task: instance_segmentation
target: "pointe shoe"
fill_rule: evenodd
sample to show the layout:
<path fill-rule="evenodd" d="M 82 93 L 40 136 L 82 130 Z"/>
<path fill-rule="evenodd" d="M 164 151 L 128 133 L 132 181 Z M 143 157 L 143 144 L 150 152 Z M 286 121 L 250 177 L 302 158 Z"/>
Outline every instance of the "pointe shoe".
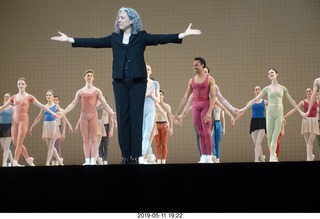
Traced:
<path fill-rule="evenodd" d="M 139 159 L 139 164 L 145 164 L 145 162 L 144 157 L 140 156 Z"/>
<path fill-rule="evenodd" d="M 99 165 L 103 165 L 103 161 L 101 157 L 98 158 L 98 163 Z"/>
<path fill-rule="evenodd" d="M 206 157 L 207 156 L 203 155 L 200 157 L 200 161 L 197 163 L 206 163 L 207 161 Z"/>
<path fill-rule="evenodd" d="M 156 162 L 156 156 L 153 154 L 149 154 L 148 157 L 148 163 L 155 164 Z"/>
<path fill-rule="evenodd" d="M 107 161 L 103 161 L 103 165 L 107 165 L 109 163 Z"/>
<path fill-rule="evenodd" d="M 270 156 L 269 161 L 270 162 L 278 162 L 278 160 L 276 156 Z"/>
<path fill-rule="evenodd" d="M 214 155 L 213 154 L 212 159 L 213 163 L 217 163 L 216 162 L 217 157 Z"/>
<path fill-rule="evenodd" d="M 211 155 L 206 155 L 206 163 L 214 163 Z"/>
<path fill-rule="evenodd" d="M 55 161 L 59 164 L 57 165 L 64 166 L 63 162 L 63 158 L 61 158 L 59 159 L 57 160 L 59 161 Z"/>
<path fill-rule="evenodd" d="M 90 163 L 90 165 L 97 165 L 96 160 L 95 158 L 91 158 Z"/>
<path fill-rule="evenodd" d="M 85 163 L 82 165 L 91 165 L 90 162 L 90 158 L 85 158 Z"/>
<path fill-rule="evenodd" d="M 161 164 L 161 159 L 157 159 L 157 164 Z"/>
<path fill-rule="evenodd" d="M 30 166 L 35 166 L 35 164 L 33 162 L 34 158 L 32 157 L 30 157 L 26 159 L 26 161 L 29 165 Z"/>
<path fill-rule="evenodd" d="M 18 161 L 14 160 L 12 166 L 15 167 L 24 167 L 24 165 L 22 165 L 18 164 Z"/>
<path fill-rule="evenodd" d="M 87 162 L 83 163 L 83 165 L 91 165 L 90 162 L 85 161 Z"/>

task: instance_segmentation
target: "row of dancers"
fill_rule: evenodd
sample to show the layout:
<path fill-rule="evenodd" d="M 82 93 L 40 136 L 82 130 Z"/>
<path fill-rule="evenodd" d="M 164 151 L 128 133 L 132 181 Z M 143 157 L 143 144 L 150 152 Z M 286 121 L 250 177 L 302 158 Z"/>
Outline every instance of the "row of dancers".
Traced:
<path fill-rule="evenodd" d="M 61 142 L 65 137 L 66 124 L 71 134 L 73 131 L 72 127 L 66 116 L 62 116 L 62 126 L 54 113 L 63 111 L 59 105 L 59 97 L 53 95 L 53 91 L 49 90 L 46 94 L 47 102 L 44 106 L 37 102 L 32 95 L 25 100 L 22 98 L 15 101 L 8 93 L 4 95 L 4 106 L 1 107 L 0 120 L 0 134 L 1 144 L 3 148 L 3 166 L 6 166 L 7 157 L 9 158 L 13 166 L 23 166 L 18 163 L 16 152 L 19 157 L 19 150 L 15 151 L 14 159 L 10 151 L 11 143 L 11 132 L 13 137 L 13 142 L 17 142 L 18 147 L 22 144 L 22 153 L 30 166 L 34 166 L 33 158 L 28 156 L 28 152 L 23 144 L 23 138 L 26 134 L 25 131 L 19 133 L 19 130 L 28 130 L 25 120 L 27 114 L 26 110 L 30 97 L 41 110 L 28 131 L 29 135 L 32 135 L 33 128 L 37 125 L 43 114 L 44 120 L 42 138 L 46 143 L 48 147 L 46 166 L 50 165 L 51 160 L 53 165 L 63 165 L 63 161 L 60 148 Z M 164 92 L 160 90 L 160 84 L 149 76 L 152 74 L 151 66 L 147 63 L 148 81 L 145 102 L 142 134 L 143 136 L 142 149 L 143 153 L 139 160 L 139 164 L 156 163 L 166 163 L 167 151 L 167 141 L 168 133 L 172 136 L 173 124 L 173 118 L 177 124 L 182 124 L 182 120 L 192 108 L 193 98 L 193 93 L 189 96 L 182 113 L 177 117 L 172 115 L 170 105 L 163 101 Z M 84 143 L 85 165 L 107 164 L 108 150 L 107 152 L 108 142 L 101 144 L 101 140 L 108 141 L 108 138 L 113 136 L 113 128 L 116 123 L 114 119 L 106 111 L 100 101 L 96 101 L 97 116 L 98 120 L 96 138 L 96 143 L 88 142 L 85 133 L 90 133 L 85 125 L 81 131 Z M 225 129 L 224 112 L 230 117 L 232 128 L 236 120 L 243 116 L 244 110 L 234 119 L 232 115 L 217 98 L 213 108 L 210 129 L 212 143 L 211 152 L 208 153 L 204 152 L 204 144 L 201 146 L 201 139 L 199 133 L 199 126 L 194 123 L 200 155 L 200 159 L 199 163 L 219 163 L 220 153 L 220 142 Z M 246 107 L 251 105 L 252 112 L 252 116 L 250 124 L 250 131 L 255 147 L 255 162 L 260 162 L 266 160 L 262 152 L 262 141 L 267 132 L 267 126 L 265 114 L 269 105 L 269 101 L 261 98 L 261 89 L 258 85 L 252 90 L 255 96 L 260 97 L 248 102 Z M 314 161 L 313 147 L 313 143 L 316 137 L 319 136 L 319 101 L 317 98 L 312 105 L 308 117 L 302 119 L 301 133 L 304 137 L 306 143 L 307 161 Z M 293 109 L 284 115 L 277 139 L 277 146 L 273 160 L 270 155 L 270 161 L 276 161 L 278 160 L 280 139 L 284 132 L 284 126 L 288 117 L 289 117 L 301 107 L 307 114 L 312 95 L 312 89 L 307 87 L 306 92 L 307 98 L 299 102 L 298 107 Z M 85 72 L 86 86 L 92 83 L 94 74 L 93 70 L 89 70 Z M 19 93 L 24 94 L 27 81 L 21 77 L 18 81 Z M 223 98 L 216 84 L 216 91 L 226 106 L 232 109 L 232 111 L 238 111 L 230 103 Z M 13 117 L 13 108 L 12 104 L 5 105 L 8 102 L 12 102 L 16 109 L 20 109 L 21 115 Z M 22 120 L 20 128 L 16 129 L 11 127 L 12 122 L 16 124 L 17 118 Z M 151 145 L 154 137 L 156 142 L 156 156 L 153 154 Z M 209 68 L 206 65 L 202 70 L 208 79 L 209 77 Z M 76 105 L 77 94 L 75 100 L 70 104 L 69 111 Z M 78 132 L 78 127 L 81 121 L 82 115 L 79 120 L 74 131 Z M 198 57 L 194 60 L 199 61 L 205 63 L 204 59 Z M 88 159 L 87 153 L 96 155 Z M 194 121 L 201 121 L 197 117 Z M 95 150 L 92 145 L 96 145 Z M 80 93 L 81 88 L 77 93 Z M 106 103 L 106 96 L 104 100 Z M 47 111 L 48 108 L 51 112 Z"/>
<path fill-rule="evenodd" d="M 227 108 L 236 114 L 236 119 L 231 116 L 231 125 L 234 126 L 234 122 L 237 120 L 250 108 L 252 109 L 252 117 L 250 127 L 250 131 L 255 147 L 255 162 L 264 161 L 265 156 L 262 153 L 262 148 L 261 144 L 265 135 L 267 136 L 268 146 L 270 155 L 269 162 L 278 162 L 279 148 L 280 139 L 284 132 L 284 127 L 287 118 L 291 116 L 294 112 L 298 111 L 302 118 L 301 134 L 303 135 L 306 143 L 307 161 L 314 161 L 313 146 L 314 140 L 319 133 L 319 101 L 310 99 L 315 96 L 318 91 L 311 94 L 311 88 L 306 89 L 307 98 L 301 101 L 297 105 L 290 95 L 287 88 L 278 82 L 278 71 L 275 69 L 269 69 L 268 74 L 271 84 L 262 89 L 258 86 L 254 88 L 255 98 L 249 101 L 241 110 L 234 107 L 222 96 L 214 78 L 210 75 L 206 69 L 206 61 L 200 57 L 195 57 L 193 64 L 193 68 L 196 75 L 188 81 L 188 87 L 181 101 L 178 109 L 174 117 L 177 123 L 181 123 L 190 105 L 189 101 L 192 97 L 192 111 L 193 121 L 199 134 L 200 142 L 200 163 L 212 163 L 217 157 L 216 152 L 212 152 L 213 145 L 211 133 L 212 133 L 212 121 L 216 120 L 211 117 L 215 104 L 220 102 Z M 284 115 L 283 103 L 283 97 L 286 97 L 294 108 Z M 267 100 L 262 99 L 266 94 Z M 229 114 L 228 110 L 223 110 Z"/>
<path fill-rule="evenodd" d="M 75 132 L 78 132 L 79 126 L 83 141 L 83 147 L 85 158 L 85 165 L 107 164 L 108 154 L 108 138 L 113 136 L 113 130 L 117 123 L 115 119 L 116 115 L 107 103 L 100 89 L 93 86 L 94 74 L 94 70 L 90 69 L 84 72 L 84 79 L 86 83 L 84 87 L 78 90 L 74 99 L 64 110 L 59 105 L 59 98 L 53 95 L 53 91 L 49 89 L 46 93 L 47 104 L 40 104 L 34 96 L 26 92 L 26 79 L 22 78 L 18 79 L 18 85 L 19 93 L 11 97 L 9 94 L 5 94 L 5 100 L 4 104 L 0 109 L 0 139 L 4 139 L 4 142 L 1 141 L 4 151 L 3 156 L 3 166 L 7 166 L 6 161 L 9 158 L 13 166 L 24 166 L 18 163 L 21 151 L 27 162 L 30 166 L 34 166 L 33 157 L 29 157 L 28 151 L 23 143 L 27 133 L 31 136 L 35 126 L 37 125 L 43 116 L 44 118 L 42 134 L 42 138 L 46 143 L 48 147 L 46 166 L 50 166 L 51 160 L 53 165 L 63 165 L 63 159 L 61 156 L 60 144 L 65 137 L 66 126 L 72 134 L 73 129 L 69 121 L 65 115 L 69 112 L 81 101 L 81 112 L 79 120 L 75 127 Z M 160 86 L 158 82 L 151 79 L 150 76 L 152 72 L 150 65 L 147 65 L 148 77 L 148 88 L 146 92 L 143 128 L 143 139 L 142 146 L 144 153 L 139 159 L 139 163 L 160 163 L 165 164 L 167 155 L 167 136 L 172 134 L 173 123 L 171 117 L 167 117 L 167 112 L 171 113 L 171 106 L 163 101 L 164 96 L 164 92 L 160 90 Z M 40 112 L 28 130 L 29 123 L 28 110 L 30 103 L 33 103 L 40 108 Z M 154 138 L 157 145 L 156 153 L 158 160 L 153 153 L 151 145 Z M 11 144 L 11 138 L 15 148 L 15 156 L 13 157 L 9 149 Z"/>
<path fill-rule="evenodd" d="M 19 92 L 11 97 L 7 94 L 5 96 L 9 98 L 0 108 L 4 113 L 1 114 L 1 118 L 0 137 L 5 139 L 3 146 L 4 150 L 3 165 L 4 167 L 8 157 L 11 161 L 13 166 L 24 166 L 18 163 L 21 153 L 24 157 L 30 166 L 35 166 L 33 157 L 30 157 L 24 142 L 26 136 L 28 132 L 31 136 L 34 127 L 40 120 L 43 114 L 44 118 L 42 138 L 46 143 L 48 147 L 46 164 L 48 167 L 53 156 L 59 165 L 63 165 L 63 160 L 54 146 L 57 139 L 61 139 L 61 133 L 57 119 L 62 119 L 63 123 L 68 125 L 70 132 L 73 131 L 70 123 L 65 115 L 73 109 L 81 99 L 82 105 L 80 119 L 80 128 L 83 139 L 83 146 L 85 157 L 85 165 L 94 164 L 96 163 L 98 155 L 97 139 L 98 133 L 98 118 L 97 105 L 99 100 L 104 110 L 114 119 L 116 115 L 103 97 L 100 89 L 93 86 L 94 74 L 93 70 L 90 69 L 84 72 L 84 78 L 86 82 L 85 86 L 77 91 L 75 98 L 66 109 L 62 110 L 59 105 L 54 102 L 53 92 L 51 90 L 47 91 L 46 96 L 48 103 L 45 105 L 41 103 L 32 95 L 26 92 L 27 83 L 25 78 L 18 78 L 17 85 Z M 29 130 L 29 118 L 28 111 L 31 102 L 41 109 L 39 113 Z M 15 147 L 14 156 L 11 156 L 9 150 L 11 139 Z M 65 127 L 64 125 L 62 134 L 64 139 L 65 133 Z"/>

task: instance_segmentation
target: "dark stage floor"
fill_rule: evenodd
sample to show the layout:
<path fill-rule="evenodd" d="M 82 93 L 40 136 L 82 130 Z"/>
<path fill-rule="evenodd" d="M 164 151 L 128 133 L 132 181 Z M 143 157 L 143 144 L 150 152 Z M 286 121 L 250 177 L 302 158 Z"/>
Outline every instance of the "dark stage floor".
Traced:
<path fill-rule="evenodd" d="M 2 202 L 0 212 L 187 212 L 301 212 L 320 212 L 320 205 L 318 200 L 320 196 L 320 161 L 312 162 L 247 163 L 193 164 L 139 165 L 76 166 L 28 167 L 0 168 L 1 186 L 1 196 Z"/>

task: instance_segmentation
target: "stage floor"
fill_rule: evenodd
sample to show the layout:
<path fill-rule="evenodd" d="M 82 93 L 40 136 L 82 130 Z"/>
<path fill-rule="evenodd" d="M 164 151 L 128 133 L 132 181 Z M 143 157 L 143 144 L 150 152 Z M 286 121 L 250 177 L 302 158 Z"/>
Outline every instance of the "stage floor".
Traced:
<path fill-rule="evenodd" d="M 320 196 L 320 161 L 312 162 L 246 163 L 196 164 L 134 165 L 76 166 L 55 166 L 47 167 L 43 166 L 29 167 L 0 168 L 2 205 L 1 203 L 0 212 L 129 212 L 222 212 L 320 212 L 320 205 L 317 200 Z"/>

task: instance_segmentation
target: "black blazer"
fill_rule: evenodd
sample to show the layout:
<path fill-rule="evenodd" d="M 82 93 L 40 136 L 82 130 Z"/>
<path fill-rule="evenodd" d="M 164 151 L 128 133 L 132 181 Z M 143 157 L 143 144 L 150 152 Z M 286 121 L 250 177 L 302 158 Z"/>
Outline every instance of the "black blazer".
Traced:
<path fill-rule="evenodd" d="M 132 34 L 129 39 L 129 44 L 122 44 L 123 34 L 113 33 L 109 36 L 98 38 L 74 38 L 75 41 L 72 45 L 72 47 L 79 47 L 102 48 L 112 48 L 113 52 L 112 79 L 123 79 L 124 65 L 126 59 L 128 63 L 129 73 L 133 78 L 147 78 L 146 64 L 144 58 L 144 52 L 146 46 L 154 46 L 159 44 L 176 43 L 182 44 L 182 39 L 178 39 L 178 34 L 149 34 L 145 31 L 140 31 L 136 34 Z"/>

